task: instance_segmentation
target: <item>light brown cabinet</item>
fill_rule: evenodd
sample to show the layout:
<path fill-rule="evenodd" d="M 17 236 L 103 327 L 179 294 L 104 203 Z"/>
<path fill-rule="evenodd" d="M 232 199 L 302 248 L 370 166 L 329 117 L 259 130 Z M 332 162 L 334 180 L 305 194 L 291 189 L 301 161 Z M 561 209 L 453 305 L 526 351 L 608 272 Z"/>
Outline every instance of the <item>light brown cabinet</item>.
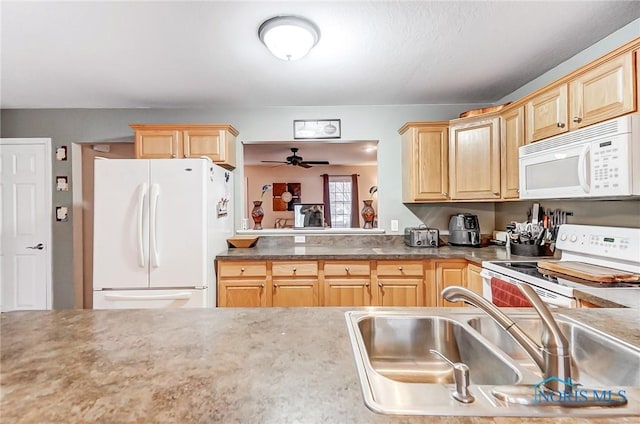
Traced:
<path fill-rule="evenodd" d="M 476 265 L 469 263 L 467 266 L 467 288 L 473 291 L 481 296 L 483 295 L 483 279 L 481 275 L 480 275 L 482 268 Z"/>
<path fill-rule="evenodd" d="M 568 121 L 568 112 L 567 108 L 568 92 L 567 84 L 563 83 L 549 88 L 542 91 L 525 103 L 526 119 L 526 144 L 567 132 L 569 128 Z"/>
<path fill-rule="evenodd" d="M 323 268 L 324 278 L 324 306 L 368 306 L 372 305 L 372 294 L 370 280 L 371 269 L 369 261 L 326 261 Z"/>
<path fill-rule="evenodd" d="M 129 126 L 134 130 L 134 146 L 136 158 L 158 159 L 163 158 L 198 158 L 204 156 L 210 158 L 213 162 L 230 169 L 236 168 L 236 154 L 235 145 L 238 131 L 230 125 L 190 125 L 168 124 L 133 124 Z"/>
<path fill-rule="evenodd" d="M 424 265 L 422 261 L 378 261 L 376 268 L 377 282 L 377 305 L 382 306 L 424 306 L 425 302 L 424 291 Z"/>
<path fill-rule="evenodd" d="M 448 200 L 449 173 L 448 168 L 448 122 L 409 122 L 400 129 L 402 149 L 402 161 L 403 165 L 402 172 L 403 202 L 413 202 L 435 200 Z"/>
<path fill-rule="evenodd" d="M 569 125 L 571 129 L 576 129 L 629 113 L 636 110 L 634 63 L 634 57 L 633 52 L 628 52 L 603 63 L 594 68 L 579 75 L 569 83 L 570 112 L 571 121 Z"/>
<path fill-rule="evenodd" d="M 525 134 L 524 127 L 525 123 L 524 114 L 524 106 L 519 106 L 502 112 L 500 122 L 501 129 L 500 134 L 501 173 L 500 177 L 501 183 L 501 199 L 515 199 L 519 198 L 519 148 L 525 144 Z"/>
<path fill-rule="evenodd" d="M 435 261 L 435 275 L 437 290 L 437 306 L 452 307 L 456 307 L 465 306 L 464 302 L 448 302 L 442 298 L 441 293 L 444 288 L 455 285 L 465 287 L 466 285 L 466 274 L 467 260 L 448 260 L 446 261 Z"/>
<path fill-rule="evenodd" d="M 452 200 L 495 199 L 500 199 L 500 160 L 500 120 L 498 116 L 451 121 L 449 132 L 449 176 L 450 196 Z"/>
<path fill-rule="evenodd" d="M 317 261 L 274 261 L 271 268 L 272 278 L 272 306 L 277 307 L 312 306 L 320 306 L 319 295 L 318 266 Z"/>
<path fill-rule="evenodd" d="M 228 261 L 218 262 L 218 291 L 217 302 L 219 307 L 264 307 L 268 306 L 268 291 L 267 264 L 263 261 L 241 261 L 236 262 Z"/>

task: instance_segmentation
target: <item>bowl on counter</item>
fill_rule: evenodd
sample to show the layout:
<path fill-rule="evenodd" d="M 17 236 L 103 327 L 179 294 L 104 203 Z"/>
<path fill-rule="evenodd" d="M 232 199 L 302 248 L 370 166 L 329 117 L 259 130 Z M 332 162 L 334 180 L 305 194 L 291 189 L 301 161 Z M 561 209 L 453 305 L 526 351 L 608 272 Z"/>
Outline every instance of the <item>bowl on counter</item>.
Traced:
<path fill-rule="evenodd" d="M 227 241 L 228 247 L 235 248 L 250 248 L 254 247 L 257 243 L 259 236 L 238 236 L 236 237 L 228 238 Z"/>

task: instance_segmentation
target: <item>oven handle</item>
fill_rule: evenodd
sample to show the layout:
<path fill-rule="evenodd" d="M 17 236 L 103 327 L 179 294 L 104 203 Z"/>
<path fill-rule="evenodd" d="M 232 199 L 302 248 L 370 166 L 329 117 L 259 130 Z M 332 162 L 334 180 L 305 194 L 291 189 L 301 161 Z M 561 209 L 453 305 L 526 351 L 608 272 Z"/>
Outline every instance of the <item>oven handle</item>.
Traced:
<path fill-rule="evenodd" d="M 590 173 L 587 172 L 587 166 L 591 166 L 587 161 L 587 155 L 589 154 L 591 146 L 587 144 L 579 155 L 578 176 L 579 183 L 581 187 L 586 194 L 590 193 L 590 182 L 586 180 Z"/>
<path fill-rule="evenodd" d="M 543 301 L 549 306 L 553 308 L 577 308 L 577 303 L 575 299 L 559 295 L 531 284 L 524 282 L 520 283 L 527 284 L 532 287 Z M 480 273 L 483 280 L 491 281 L 491 278 L 496 278 L 506 283 L 515 285 L 509 278 L 501 274 L 495 272 L 491 272 L 483 268 Z"/>

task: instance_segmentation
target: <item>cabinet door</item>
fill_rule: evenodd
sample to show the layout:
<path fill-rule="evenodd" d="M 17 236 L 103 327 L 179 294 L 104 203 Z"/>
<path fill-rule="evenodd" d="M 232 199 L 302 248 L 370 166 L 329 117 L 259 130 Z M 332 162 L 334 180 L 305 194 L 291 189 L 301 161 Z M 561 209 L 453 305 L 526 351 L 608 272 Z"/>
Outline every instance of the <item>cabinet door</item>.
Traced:
<path fill-rule="evenodd" d="M 264 279 L 246 280 L 229 280 L 221 279 L 218 285 L 218 307 L 267 307 L 266 282 Z"/>
<path fill-rule="evenodd" d="M 349 279 L 325 278 L 324 285 L 324 306 L 371 306 L 371 290 L 369 278 L 355 278 Z"/>
<path fill-rule="evenodd" d="M 544 91 L 534 97 L 525 104 L 526 114 L 526 144 L 539 140 L 563 133 L 568 131 L 567 88 L 567 84 L 563 84 Z"/>
<path fill-rule="evenodd" d="M 179 131 L 169 130 L 136 130 L 134 145 L 136 158 L 155 159 L 176 158 L 181 156 L 181 135 Z"/>
<path fill-rule="evenodd" d="M 388 277 L 384 278 L 379 278 L 377 283 L 378 293 L 378 298 L 379 306 L 424 306 L 424 282 L 422 278 L 395 278 Z"/>
<path fill-rule="evenodd" d="M 501 116 L 501 195 L 503 199 L 515 199 L 519 198 L 519 153 L 518 149 L 524 144 L 524 107 L 522 106 L 505 112 Z"/>
<path fill-rule="evenodd" d="M 273 279 L 272 306 L 277 307 L 290 307 L 313 306 L 319 306 L 319 284 L 317 279 Z"/>
<path fill-rule="evenodd" d="M 466 269 L 467 265 L 466 261 L 436 261 L 436 278 L 438 286 L 438 293 L 440 293 L 445 288 L 451 286 L 466 286 Z M 439 294 L 438 299 L 438 306 L 451 307 L 465 306 L 464 302 L 449 302 L 443 299 L 441 295 Z"/>
<path fill-rule="evenodd" d="M 468 123 L 452 125 L 450 129 L 449 150 L 449 159 L 451 199 L 493 199 L 500 198 L 500 151 L 499 116 L 488 119 L 481 119 Z"/>
<path fill-rule="evenodd" d="M 635 111 L 635 99 L 633 63 L 633 52 L 628 52 L 602 64 L 571 81 L 569 85 L 570 101 L 571 129 L 576 129 Z"/>
<path fill-rule="evenodd" d="M 448 128 L 444 125 L 435 127 L 426 127 L 410 128 L 403 136 L 403 201 L 410 202 L 433 200 L 448 200 Z"/>
<path fill-rule="evenodd" d="M 482 268 L 472 264 L 467 264 L 467 288 L 473 291 L 481 296 L 483 295 L 483 279 L 480 274 Z"/>

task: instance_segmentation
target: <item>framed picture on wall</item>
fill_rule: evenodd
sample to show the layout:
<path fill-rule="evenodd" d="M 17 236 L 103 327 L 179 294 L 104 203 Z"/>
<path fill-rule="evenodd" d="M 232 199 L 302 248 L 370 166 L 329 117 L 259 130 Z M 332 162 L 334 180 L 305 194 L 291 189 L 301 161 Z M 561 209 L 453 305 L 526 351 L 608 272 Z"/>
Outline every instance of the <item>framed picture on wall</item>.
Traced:
<path fill-rule="evenodd" d="M 319 119 L 317 120 L 294 120 L 294 139 L 334 139 L 341 138 L 341 119 Z"/>

